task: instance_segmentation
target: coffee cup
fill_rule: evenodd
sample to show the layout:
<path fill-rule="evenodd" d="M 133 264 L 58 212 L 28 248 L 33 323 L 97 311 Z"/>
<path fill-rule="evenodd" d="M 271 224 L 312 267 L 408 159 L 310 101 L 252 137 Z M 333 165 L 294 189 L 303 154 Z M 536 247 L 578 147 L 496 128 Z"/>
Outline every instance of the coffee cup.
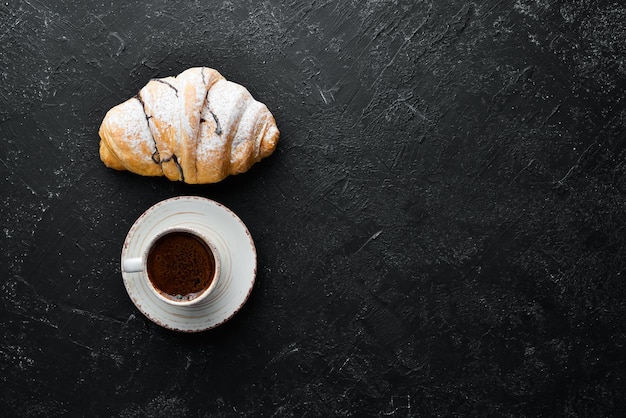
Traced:
<path fill-rule="evenodd" d="M 151 291 L 162 301 L 171 305 L 180 306 L 190 306 L 195 305 L 206 299 L 217 286 L 220 275 L 220 257 L 217 249 L 209 237 L 196 229 L 180 226 L 165 229 L 156 234 L 147 244 L 139 257 L 123 259 L 122 270 L 126 273 L 142 273 L 140 280 L 144 280 Z"/>

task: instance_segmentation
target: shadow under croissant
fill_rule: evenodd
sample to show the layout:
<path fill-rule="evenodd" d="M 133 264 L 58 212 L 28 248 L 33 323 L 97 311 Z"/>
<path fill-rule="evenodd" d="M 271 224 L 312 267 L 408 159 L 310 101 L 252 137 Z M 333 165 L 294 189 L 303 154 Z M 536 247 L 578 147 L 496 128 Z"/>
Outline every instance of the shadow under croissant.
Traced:
<path fill-rule="evenodd" d="M 122 171 L 105 169 L 112 176 L 123 180 L 123 184 L 140 193 L 144 189 L 153 193 L 155 189 L 162 189 L 164 198 L 173 195 L 196 195 L 214 198 L 219 197 L 227 198 L 231 196 L 240 198 L 249 190 L 260 187 L 266 175 L 271 175 L 272 167 L 279 162 L 275 160 L 279 157 L 279 153 L 274 153 L 273 158 L 263 159 L 250 168 L 247 172 L 228 176 L 224 179 L 216 183 L 194 184 L 185 183 L 184 181 L 171 181 L 164 176 L 145 176 L 127 171 Z"/>

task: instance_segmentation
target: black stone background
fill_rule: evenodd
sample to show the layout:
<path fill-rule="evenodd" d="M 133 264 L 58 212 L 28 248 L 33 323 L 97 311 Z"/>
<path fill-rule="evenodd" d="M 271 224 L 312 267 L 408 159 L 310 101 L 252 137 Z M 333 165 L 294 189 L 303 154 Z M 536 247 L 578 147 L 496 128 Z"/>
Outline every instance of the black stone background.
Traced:
<path fill-rule="evenodd" d="M 625 253 L 626 169 L 625 161 L 626 3 L 583 0 L 373 1 L 77 1 L 9 0 L 0 4 L 0 174 L 2 179 L 0 321 L 1 406 L 3 416 L 296 416 L 513 416 L 619 417 L 624 412 L 626 323 Z M 150 78 L 168 76 L 201 64 L 218 69 L 227 78 L 245 86 L 274 113 L 282 134 L 278 150 L 247 173 L 213 185 L 191 186 L 109 170 L 99 161 L 97 130 L 106 110 L 135 94 Z M 153 203 L 178 195 L 202 195 L 225 204 L 243 219 L 255 240 L 259 259 L 257 282 L 248 303 L 231 321 L 213 331 L 188 335 L 162 329 L 143 317 L 126 295 L 118 266 L 121 245 L 133 221 Z"/>

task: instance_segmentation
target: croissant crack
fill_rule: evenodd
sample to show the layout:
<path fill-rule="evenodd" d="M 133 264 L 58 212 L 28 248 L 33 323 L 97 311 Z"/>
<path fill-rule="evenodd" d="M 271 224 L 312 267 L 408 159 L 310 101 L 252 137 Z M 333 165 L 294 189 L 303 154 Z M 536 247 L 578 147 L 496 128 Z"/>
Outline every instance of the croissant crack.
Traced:
<path fill-rule="evenodd" d="M 100 143 L 100 158 L 107 167 L 119 170 L 127 170 L 143 176 L 164 176 L 171 180 L 194 184 L 217 183 L 228 176 L 246 172 L 257 162 L 273 153 L 277 145 L 280 134 L 273 116 L 264 104 L 254 99 L 245 87 L 227 80 L 216 70 L 206 67 L 195 67 L 184 71 L 177 76 L 151 80 L 133 97 L 109 110 L 103 120 L 99 129 Z"/>

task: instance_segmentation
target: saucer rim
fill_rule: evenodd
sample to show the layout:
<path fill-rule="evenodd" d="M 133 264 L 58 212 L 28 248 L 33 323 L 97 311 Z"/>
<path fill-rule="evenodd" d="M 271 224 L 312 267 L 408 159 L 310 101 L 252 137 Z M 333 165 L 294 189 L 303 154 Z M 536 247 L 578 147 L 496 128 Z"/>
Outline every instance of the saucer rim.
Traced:
<path fill-rule="evenodd" d="M 159 201 L 148 208 L 136 219 L 126 235 L 120 256 L 120 267 L 131 244 L 133 237 L 146 221 L 151 216 L 163 206 L 174 204 L 180 204 L 184 205 L 193 202 L 215 206 L 226 213 L 239 224 L 249 241 L 250 254 L 253 267 L 250 278 L 246 280 L 250 283 L 241 301 L 232 305 L 237 305 L 232 312 L 209 326 L 203 326 L 184 328 L 174 325 L 165 316 L 152 314 L 143 307 L 141 301 L 146 297 L 130 290 L 127 281 L 131 279 L 127 275 L 136 273 L 126 273 L 122 270 L 121 272 L 125 289 L 129 297 L 135 306 L 144 316 L 157 325 L 173 331 L 187 333 L 204 332 L 220 326 L 232 319 L 243 307 L 248 300 L 254 287 L 258 270 L 258 256 L 253 238 L 244 222 L 230 209 L 223 204 L 212 199 L 200 196 L 184 195 L 169 198 Z M 210 302 L 201 307 L 195 306 L 181 306 L 176 308 L 188 312 L 206 310 L 216 302 Z M 181 222 L 176 225 L 190 227 L 189 222 Z M 228 286 L 233 286 L 233 281 L 238 278 L 234 274 Z M 165 302 L 156 299 L 158 305 L 165 306 Z M 232 243 L 226 241 L 227 247 L 232 248 Z M 178 210 L 174 214 L 182 214 L 182 211 Z M 157 224 L 164 221 L 156 220 Z M 207 318 L 211 318 L 210 314 Z"/>

